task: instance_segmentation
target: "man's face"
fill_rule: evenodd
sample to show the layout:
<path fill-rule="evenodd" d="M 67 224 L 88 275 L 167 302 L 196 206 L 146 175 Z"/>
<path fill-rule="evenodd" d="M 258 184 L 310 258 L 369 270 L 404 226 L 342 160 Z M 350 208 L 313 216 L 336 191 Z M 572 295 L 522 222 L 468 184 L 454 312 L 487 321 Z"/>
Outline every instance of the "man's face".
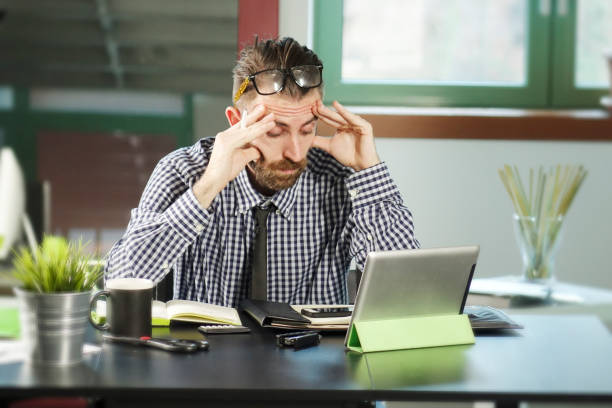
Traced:
<path fill-rule="evenodd" d="M 248 164 L 248 169 L 252 180 L 259 189 L 269 193 L 291 187 L 297 180 L 306 167 L 307 163 L 306 156 L 314 141 L 317 119 L 312 112 L 312 108 L 321 98 L 319 93 L 315 89 L 298 101 L 288 96 L 279 94 L 269 95 L 257 95 L 249 104 L 246 110 L 251 110 L 257 105 L 264 105 L 267 112 L 274 112 L 276 125 L 269 133 L 258 138 L 252 143 L 261 153 L 261 158 Z"/>

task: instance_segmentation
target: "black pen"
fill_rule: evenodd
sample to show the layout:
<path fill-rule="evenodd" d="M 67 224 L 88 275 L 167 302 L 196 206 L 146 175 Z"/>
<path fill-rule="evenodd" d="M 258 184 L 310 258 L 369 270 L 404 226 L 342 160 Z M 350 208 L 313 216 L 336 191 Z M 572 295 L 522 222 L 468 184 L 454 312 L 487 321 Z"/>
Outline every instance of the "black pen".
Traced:
<path fill-rule="evenodd" d="M 114 342 L 118 342 L 135 345 L 153 347 L 167 351 L 180 352 L 194 352 L 200 350 L 208 351 L 209 343 L 205 340 L 190 340 L 172 339 L 152 338 L 148 336 L 137 337 L 115 336 L 106 334 L 108 335 L 103 335 L 104 339 Z"/>

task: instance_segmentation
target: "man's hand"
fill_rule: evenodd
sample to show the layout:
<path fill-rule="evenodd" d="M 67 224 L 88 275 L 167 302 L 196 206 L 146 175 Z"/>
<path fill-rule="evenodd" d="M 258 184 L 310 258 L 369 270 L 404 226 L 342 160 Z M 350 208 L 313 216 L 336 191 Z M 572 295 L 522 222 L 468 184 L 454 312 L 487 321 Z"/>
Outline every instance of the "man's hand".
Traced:
<path fill-rule="evenodd" d="M 331 110 L 325 106 L 319 101 L 313 109 L 313 114 L 318 117 L 326 123 L 336 129 L 334 136 L 330 138 L 326 137 L 316 136 L 313 145 L 326 151 L 342 164 L 358 171 L 368 168 L 380 163 L 375 147 L 373 132 L 371 124 L 359 116 L 352 113 L 347 110 L 338 102 L 334 101 L 333 105 L 336 111 Z"/>
<path fill-rule="evenodd" d="M 265 115 L 265 110 L 263 106 L 258 106 L 244 118 L 226 130 L 217 134 L 214 143 L 210 159 L 205 172 L 193 186 L 194 194 L 203 208 L 208 208 L 215 197 L 227 184 L 235 178 L 249 162 L 260 158 L 260 151 L 250 143 L 256 139 L 273 129 L 275 125 L 273 113 Z"/>

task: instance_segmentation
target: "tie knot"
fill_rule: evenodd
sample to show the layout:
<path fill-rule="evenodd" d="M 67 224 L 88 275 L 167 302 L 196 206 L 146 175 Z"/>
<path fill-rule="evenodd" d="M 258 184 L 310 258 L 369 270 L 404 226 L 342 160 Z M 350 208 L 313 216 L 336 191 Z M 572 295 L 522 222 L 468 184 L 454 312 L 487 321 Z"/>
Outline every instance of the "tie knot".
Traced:
<path fill-rule="evenodd" d="M 274 205 L 270 204 L 263 208 L 259 206 L 254 207 L 254 215 L 257 222 L 258 227 L 261 226 L 265 226 L 265 224 L 267 220 L 269 214 L 275 210 L 275 209 Z"/>

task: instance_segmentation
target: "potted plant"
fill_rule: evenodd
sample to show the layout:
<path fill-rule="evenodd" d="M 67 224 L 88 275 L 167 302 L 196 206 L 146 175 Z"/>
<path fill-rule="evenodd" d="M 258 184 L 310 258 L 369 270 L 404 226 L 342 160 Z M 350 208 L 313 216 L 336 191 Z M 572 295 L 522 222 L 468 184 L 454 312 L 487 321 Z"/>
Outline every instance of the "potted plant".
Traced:
<path fill-rule="evenodd" d="M 41 245 L 31 251 L 23 248 L 16 252 L 13 263 L 15 276 L 23 285 L 13 289 L 19 301 L 21 336 L 27 349 L 29 358 L 32 362 L 53 365 L 64 365 L 75 364 L 82 361 L 82 350 L 89 313 L 89 300 L 96 282 L 104 273 L 98 265 L 91 266 L 91 256 L 86 254 L 82 244 L 68 243 L 64 238 L 55 236 L 45 236 Z"/>

